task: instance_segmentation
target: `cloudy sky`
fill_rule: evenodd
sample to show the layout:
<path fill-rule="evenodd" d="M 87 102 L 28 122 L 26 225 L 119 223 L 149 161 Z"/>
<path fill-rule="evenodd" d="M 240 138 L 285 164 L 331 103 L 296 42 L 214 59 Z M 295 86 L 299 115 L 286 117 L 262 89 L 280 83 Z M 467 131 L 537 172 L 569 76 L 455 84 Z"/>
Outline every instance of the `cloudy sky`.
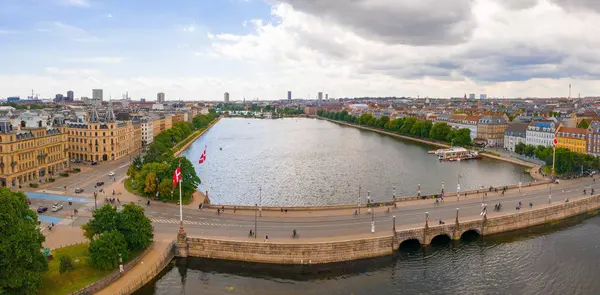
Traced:
<path fill-rule="evenodd" d="M 44 98 L 73 89 L 76 97 L 91 96 L 91 88 L 102 88 L 106 97 L 120 98 L 127 90 L 132 98 L 156 99 L 156 92 L 165 92 L 168 99 L 199 100 L 222 100 L 224 92 L 228 91 L 232 99 L 280 99 L 291 89 L 294 97 L 315 97 L 320 90 L 334 97 L 385 96 L 457 97 L 467 93 L 485 93 L 493 97 L 566 97 L 571 83 L 574 96 L 600 96 L 600 0 L 271 0 L 0 0 L 0 97 L 29 95 L 32 89 Z"/>

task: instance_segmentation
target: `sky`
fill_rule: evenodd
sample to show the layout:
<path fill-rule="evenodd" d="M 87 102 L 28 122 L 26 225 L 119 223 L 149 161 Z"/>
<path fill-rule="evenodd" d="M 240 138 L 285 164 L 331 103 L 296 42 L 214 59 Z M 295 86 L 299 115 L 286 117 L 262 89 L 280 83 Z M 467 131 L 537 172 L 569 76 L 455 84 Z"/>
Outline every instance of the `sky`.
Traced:
<path fill-rule="evenodd" d="M 32 91 L 45 98 L 73 89 L 76 97 L 91 97 L 93 88 L 104 89 L 104 98 L 120 99 L 127 91 L 132 99 L 156 100 L 156 93 L 164 91 L 167 100 L 223 100 L 223 92 L 229 92 L 231 100 L 269 100 L 285 98 L 290 90 L 295 98 L 315 98 L 318 92 L 328 93 L 330 97 L 396 96 L 421 97 L 461 97 L 466 93 L 485 93 L 490 97 L 567 97 L 572 84 L 572 96 L 600 96 L 600 0 L 232 0 L 120 0 L 0 0 L 0 97 L 30 95 Z"/>

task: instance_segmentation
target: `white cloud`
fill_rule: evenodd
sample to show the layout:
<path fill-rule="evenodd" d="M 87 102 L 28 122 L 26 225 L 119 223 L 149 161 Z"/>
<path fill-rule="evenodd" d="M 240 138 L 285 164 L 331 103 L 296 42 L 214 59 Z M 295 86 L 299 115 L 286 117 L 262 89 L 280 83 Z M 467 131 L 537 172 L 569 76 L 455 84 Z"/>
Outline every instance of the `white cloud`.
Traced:
<path fill-rule="evenodd" d="M 89 0 L 60 0 L 59 3 L 63 5 L 81 7 L 89 7 L 91 4 Z"/>
<path fill-rule="evenodd" d="M 111 14 L 107 14 L 106 16 L 107 18 L 111 18 L 114 16 Z"/>
<path fill-rule="evenodd" d="M 111 64 L 120 63 L 123 59 L 119 57 L 104 57 L 101 56 L 97 57 L 93 57 L 73 58 L 69 58 L 65 60 L 66 62 L 75 63 L 85 63 L 106 64 Z"/>
<path fill-rule="evenodd" d="M 94 75 L 99 73 L 101 72 L 97 69 L 77 68 L 68 68 L 50 67 L 46 67 L 44 71 L 50 74 L 62 75 L 71 76 L 85 76 Z"/>

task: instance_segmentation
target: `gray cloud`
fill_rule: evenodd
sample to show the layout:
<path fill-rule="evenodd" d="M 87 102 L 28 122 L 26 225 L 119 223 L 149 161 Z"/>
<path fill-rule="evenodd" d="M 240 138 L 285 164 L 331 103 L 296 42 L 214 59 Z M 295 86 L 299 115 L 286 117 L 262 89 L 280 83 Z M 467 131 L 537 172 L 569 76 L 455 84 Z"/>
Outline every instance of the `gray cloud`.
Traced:
<path fill-rule="evenodd" d="M 510 8 L 508 9 L 519 10 L 526 9 L 534 7 L 538 4 L 538 0 L 497 0 L 497 2 L 505 7 Z"/>
<path fill-rule="evenodd" d="M 552 2 L 568 10 L 593 10 L 600 13 L 600 1 L 596 0 L 550 0 L 550 2 Z"/>
<path fill-rule="evenodd" d="M 397 0 L 393 1 L 373 0 L 278 0 L 288 3 L 297 10 L 325 19 L 329 19 L 349 28 L 366 39 L 375 40 L 390 44 L 427 45 L 435 45 L 458 44 L 467 41 L 476 25 L 472 15 L 470 0 L 421 0 L 417 1 L 411 0 Z"/>

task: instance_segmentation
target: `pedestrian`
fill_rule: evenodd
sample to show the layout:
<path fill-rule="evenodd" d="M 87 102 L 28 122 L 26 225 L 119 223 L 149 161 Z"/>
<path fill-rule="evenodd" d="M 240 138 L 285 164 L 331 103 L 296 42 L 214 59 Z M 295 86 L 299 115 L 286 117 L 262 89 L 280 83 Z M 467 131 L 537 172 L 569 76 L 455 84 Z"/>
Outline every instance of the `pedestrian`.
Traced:
<path fill-rule="evenodd" d="M 234 208 L 234 214 L 235 214 L 237 209 L 235 205 Z"/>
<path fill-rule="evenodd" d="M 203 207 L 203 203 L 200 204 L 200 208 L 202 211 Z"/>
<path fill-rule="evenodd" d="M 533 205 L 531 201 L 529 204 L 529 208 L 532 208 Z"/>
<path fill-rule="evenodd" d="M 200 203 L 198 207 L 199 209 L 199 210 L 203 209 L 201 208 L 201 204 Z"/>
<path fill-rule="evenodd" d="M 357 209 L 355 209 L 354 214 L 355 216 L 359 214 L 358 213 Z"/>
<path fill-rule="evenodd" d="M 289 212 L 287 211 L 289 210 L 285 209 L 285 213 Z"/>
<path fill-rule="evenodd" d="M 265 242 L 268 242 L 268 232 L 265 237 Z"/>
<path fill-rule="evenodd" d="M 221 210 L 224 214 L 224 209 L 225 209 L 223 205 L 222 207 Z"/>
<path fill-rule="evenodd" d="M 220 215 L 220 210 L 221 209 L 217 208 L 217 215 Z"/>
<path fill-rule="evenodd" d="M 117 198 L 117 201 L 120 205 L 120 202 L 119 198 Z"/>

